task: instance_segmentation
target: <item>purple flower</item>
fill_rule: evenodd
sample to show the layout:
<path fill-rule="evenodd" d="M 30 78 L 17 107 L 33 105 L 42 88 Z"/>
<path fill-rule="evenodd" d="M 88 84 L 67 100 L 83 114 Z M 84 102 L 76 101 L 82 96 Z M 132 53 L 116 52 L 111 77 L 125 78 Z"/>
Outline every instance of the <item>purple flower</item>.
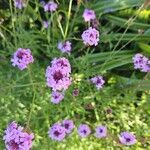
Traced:
<path fill-rule="evenodd" d="M 89 126 L 85 124 L 81 124 L 78 128 L 78 134 L 83 138 L 88 136 L 91 132 L 90 127 Z"/>
<path fill-rule="evenodd" d="M 70 75 L 71 69 L 69 61 L 65 58 L 55 58 L 52 62 L 52 66 L 48 66 L 46 70 L 46 74 L 47 82 L 48 87 L 51 87 L 53 91 L 62 90 L 67 90 L 71 83 L 71 79 Z"/>
<path fill-rule="evenodd" d="M 17 66 L 20 70 L 22 70 L 26 68 L 27 68 L 28 64 L 33 63 L 34 60 L 32 55 L 30 49 L 28 49 L 18 48 L 18 49 L 14 54 L 12 59 L 11 60 L 13 66 Z"/>
<path fill-rule="evenodd" d="M 54 124 L 49 130 L 49 133 L 48 131 L 49 136 L 52 140 L 61 141 L 65 138 L 66 134 L 66 129 L 63 127 L 58 123 Z"/>
<path fill-rule="evenodd" d="M 43 27 L 47 29 L 48 28 L 50 24 L 49 21 L 43 21 Z"/>
<path fill-rule="evenodd" d="M 63 42 L 58 43 L 58 48 L 62 53 L 66 53 L 70 54 L 71 50 L 71 42 L 67 41 Z"/>
<path fill-rule="evenodd" d="M 32 141 L 34 138 L 34 137 L 33 133 L 30 133 L 30 134 L 26 132 L 25 131 L 23 127 L 19 126 L 18 125 L 17 123 L 13 122 L 11 123 L 10 123 L 5 131 L 5 133 L 3 139 L 5 141 L 6 149 L 9 150 L 30 150 L 32 146 Z"/>
<path fill-rule="evenodd" d="M 132 145 L 136 143 L 136 139 L 135 135 L 131 134 L 133 133 L 126 132 L 122 132 L 119 137 L 120 142 L 125 145 Z"/>
<path fill-rule="evenodd" d="M 21 8 L 26 7 L 26 5 L 24 1 L 25 0 L 14 0 L 14 6 L 19 9 L 23 9 Z"/>
<path fill-rule="evenodd" d="M 96 88 L 98 89 L 102 88 L 105 82 L 106 81 L 104 81 L 102 76 L 96 76 L 90 79 L 93 84 L 95 84 Z"/>
<path fill-rule="evenodd" d="M 106 126 L 97 126 L 95 130 L 96 131 L 95 136 L 98 138 L 103 138 L 107 136 L 107 130 Z"/>
<path fill-rule="evenodd" d="M 89 29 L 85 30 L 81 36 L 83 40 L 83 43 L 86 45 L 92 46 L 95 45 L 95 46 L 98 45 L 99 39 L 99 31 L 98 31 L 94 28 L 90 27 Z"/>
<path fill-rule="evenodd" d="M 73 96 L 78 96 L 79 94 L 79 89 L 74 89 L 73 92 Z"/>
<path fill-rule="evenodd" d="M 71 71 L 71 66 L 69 62 L 66 58 L 62 57 L 63 58 L 54 58 L 51 63 L 53 68 L 54 66 L 55 68 L 55 66 L 61 69 L 63 73 L 64 72 L 66 74 L 70 75 Z"/>
<path fill-rule="evenodd" d="M 60 92 L 57 91 L 53 91 L 52 94 L 51 102 L 55 104 L 57 104 L 61 102 L 64 98 L 64 94 Z"/>
<path fill-rule="evenodd" d="M 86 22 L 90 21 L 96 18 L 95 12 L 94 11 L 89 9 L 85 9 L 83 15 L 83 17 L 85 21 Z"/>
<path fill-rule="evenodd" d="M 47 12 L 47 11 L 52 12 L 56 11 L 57 7 L 58 7 L 57 3 L 53 2 L 54 1 L 50 1 L 44 5 L 44 11 Z"/>
<path fill-rule="evenodd" d="M 71 133 L 74 127 L 74 124 L 72 120 L 65 120 L 62 122 L 62 126 L 66 129 L 66 133 L 68 134 Z"/>
<path fill-rule="evenodd" d="M 141 70 L 143 72 L 150 72 L 150 60 L 146 57 L 144 55 L 137 53 L 139 54 L 136 54 L 133 58 L 134 68 L 137 69 Z"/>

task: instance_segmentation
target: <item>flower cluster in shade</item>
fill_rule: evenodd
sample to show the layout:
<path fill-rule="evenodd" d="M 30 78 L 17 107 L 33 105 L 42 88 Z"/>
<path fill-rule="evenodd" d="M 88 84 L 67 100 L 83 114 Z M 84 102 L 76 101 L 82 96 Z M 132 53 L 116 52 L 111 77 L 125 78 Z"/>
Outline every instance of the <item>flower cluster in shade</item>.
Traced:
<path fill-rule="evenodd" d="M 26 68 L 27 68 L 30 63 L 33 63 L 34 60 L 32 55 L 30 49 L 18 48 L 18 49 L 14 54 L 12 59 L 11 57 L 11 61 L 13 66 L 17 66 L 20 70 L 22 70 Z"/>
<path fill-rule="evenodd" d="M 58 44 L 58 48 L 62 53 L 66 53 L 70 54 L 72 48 L 71 47 L 71 42 L 67 41 L 63 41 L 65 42 L 59 42 Z"/>
<path fill-rule="evenodd" d="M 96 17 L 95 12 L 93 10 L 89 9 L 85 9 L 83 15 L 83 19 L 84 17 L 85 22 L 88 22 L 95 19 Z"/>
<path fill-rule="evenodd" d="M 51 127 L 50 128 L 48 133 L 50 138 L 53 140 L 58 141 L 62 141 L 67 135 L 71 133 L 74 128 L 74 124 L 72 120 L 63 120 L 62 123 L 56 123 Z"/>
<path fill-rule="evenodd" d="M 90 79 L 92 83 L 96 86 L 97 89 L 101 89 L 103 86 L 105 82 L 105 81 L 102 76 L 96 76 Z"/>
<path fill-rule="evenodd" d="M 49 27 L 50 23 L 49 21 L 43 21 L 43 27 L 46 29 Z"/>
<path fill-rule="evenodd" d="M 137 141 L 135 135 L 129 132 L 122 132 L 119 137 L 120 143 L 126 145 L 134 145 Z"/>
<path fill-rule="evenodd" d="M 26 7 L 25 1 L 23 0 L 14 0 L 14 6 L 19 9 L 21 9 L 25 7 Z"/>
<path fill-rule="evenodd" d="M 137 54 L 133 57 L 134 68 L 137 69 L 138 69 L 143 72 L 150 72 L 150 60 L 145 56 L 139 53 Z"/>
<path fill-rule="evenodd" d="M 94 28 L 90 27 L 88 29 L 83 32 L 81 36 L 84 44 L 88 46 L 94 46 L 92 45 L 97 46 L 98 45 L 99 39 L 99 31 Z"/>
<path fill-rule="evenodd" d="M 44 11 L 47 12 L 52 12 L 56 11 L 57 7 L 58 7 L 57 3 L 53 2 L 54 1 L 50 1 L 45 4 L 44 5 Z"/>
<path fill-rule="evenodd" d="M 6 149 L 9 150 L 30 150 L 32 146 L 32 142 L 34 138 L 34 134 L 33 133 L 29 133 L 25 132 L 25 129 L 17 124 L 16 122 L 13 122 L 8 125 L 6 130 L 5 131 L 3 139 L 5 141 Z"/>

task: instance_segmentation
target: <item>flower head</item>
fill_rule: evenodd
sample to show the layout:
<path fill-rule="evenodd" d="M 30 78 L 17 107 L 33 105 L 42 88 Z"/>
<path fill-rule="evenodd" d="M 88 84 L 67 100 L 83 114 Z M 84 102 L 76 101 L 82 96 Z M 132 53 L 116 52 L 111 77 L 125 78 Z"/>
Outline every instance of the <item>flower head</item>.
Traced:
<path fill-rule="evenodd" d="M 49 133 L 48 131 L 49 136 L 52 140 L 61 141 L 65 138 L 66 134 L 66 129 L 63 127 L 58 123 L 54 124 L 49 130 Z"/>
<path fill-rule="evenodd" d="M 89 9 L 85 9 L 83 15 L 83 17 L 85 21 L 86 22 L 90 21 L 96 18 L 95 12 L 94 11 Z"/>
<path fill-rule="evenodd" d="M 26 5 L 24 1 L 25 0 L 14 0 L 14 4 L 16 8 L 21 9 L 25 7 L 26 7 Z"/>
<path fill-rule="evenodd" d="M 5 131 L 5 136 L 4 134 L 3 140 L 5 141 L 6 149 L 9 150 L 30 150 L 32 146 L 32 141 L 34 137 L 33 133 L 30 134 L 26 132 L 25 131 L 23 127 L 19 126 L 18 125 L 16 122 L 11 122 L 13 123 L 10 123 Z"/>
<path fill-rule="evenodd" d="M 78 128 L 78 134 L 83 138 L 88 136 L 91 132 L 90 127 L 89 126 L 85 124 L 81 124 Z"/>
<path fill-rule="evenodd" d="M 96 88 L 98 89 L 102 88 L 105 82 L 106 81 L 104 81 L 102 76 L 96 76 L 90 79 L 93 84 L 95 84 Z"/>
<path fill-rule="evenodd" d="M 95 136 L 98 138 L 103 138 L 107 136 L 107 130 L 106 126 L 97 126 L 95 130 L 96 131 Z"/>
<path fill-rule="evenodd" d="M 57 91 L 53 91 L 52 94 L 51 102 L 55 104 L 57 104 L 61 102 L 64 98 L 64 94 L 60 92 Z"/>
<path fill-rule="evenodd" d="M 133 58 L 134 68 L 137 69 L 141 70 L 143 72 L 150 72 L 150 60 L 148 58 L 141 54 L 136 54 Z"/>
<path fill-rule="evenodd" d="M 96 45 L 94 46 L 98 45 L 99 39 L 99 31 L 94 28 L 90 27 L 90 28 L 84 31 L 81 36 L 83 40 L 83 42 L 86 46 L 87 45 L 91 46 Z"/>
<path fill-rule="evenodd" d="M 122 132 L 119 137 L 120 142 L 125 145 L 132 145 L 136 143 L 136 139 L 135 135 L 131 134 L 133 133 L 126 132 Z"/>
<path fill-rule="evenodd" d="M 30 49 L 27 49 L 19 48 L 14 54 L 12 59 L 11 60 L 13 66 L 17 66 L 20 70 L 22 70 L 26 68 L 27 68 L 28 64 L 33 63 L 34 60 L 32 55 Z"/>
<path fill-rule="evenodd" d="M 47 29 L 48 28 L 50 24 L 49 21 L 43 21 L 43 27 Z"/>
<path fill-rule="evenodd" d="M 52 61 L 52 65 L 47 67 L 46 71 L 47 85 L 53 89 L 55 91 L 60 90 L 64 90 L 68 89 L 69 85 L 70 87 L 71 81 L 70 75 L 71 69 L 70 64 L 68 60 L 65 58 L 56 58 Z"/>
<path fill-rule="evenodd" d="M 58 49 L 63 53 L 68 53 L 68 55 L 71 51 L 71 42 L 67 41 L 63 42 L 58 43 Z"/>
<path fill-rule="evenodd" d="M 71 133 L 74 127 L 74 124 L 72 120 L 65 120 L 62 122 L 62 126 L 66 129 L 66 133 L 68 134 Z"/>
<path fill-rule="evenodd" d="M 56 11 L 57 7 L 58 7 L 57 3 L 53 2 L 54 1 L 50 1 L 44 5 L 44 11 L 47 12 L 47 11 L 52 12 Z"/>

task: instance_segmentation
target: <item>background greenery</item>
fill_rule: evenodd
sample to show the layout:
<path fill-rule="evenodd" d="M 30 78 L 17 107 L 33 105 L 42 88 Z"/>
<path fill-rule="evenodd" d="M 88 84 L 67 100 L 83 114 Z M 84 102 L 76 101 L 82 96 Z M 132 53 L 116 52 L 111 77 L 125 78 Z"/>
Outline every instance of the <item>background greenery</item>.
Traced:
<path fill-rule="evenodd" d="M 142 0 L 99 0 L 87 1 L 57 0 L 59 7 L 57 12 L 50 14 L 44 12 L 42 6 L 38 0 L 27 0 L 28 5 L 24 10 L 19 10 L 14 8 L 12 0 L 0 0 L 0 7 L 0 71 L 0 115 L 1 119 L 0 124 L 0 135 L 2 139 L 3 132 L 9 122 L 15 120 L 23 126 L 25 126 L 30 117 L 30 130 L 35 133 L 35 140 L 33 146 L 33 150 L 57 150 L 61 149 L 70 150 L 124 150 L 128 149 L 139 150 L 150 150 L 150 75 L 147 73 L 142 73 L 133 69 L 132 57 L 139 52 L 147 56 L 150 56 L 150 2 Z M 50 89 L 46 86 L 45 77 L 45 70 L 52 58 L 66 56 L 70 61 L 72 68 L 72 73 L 73 83 L 66 93 L 65 98 L 59 105 L 50 104 Z M 66 118 L 73 119 L 77 127 L 81 123 L 87 123 L 93 128 L 99 124 L 105 124 L 108 128 L 108 138 L 100 140 L 91 135 L 87 138 L 81 140 L 78 136 L 75 129 L 73 133 L 62 142 L 57 142 L 53 141 L 49 138 L 47 133 L 50 125 Z M 100 23 L 98 29 L 100 32 L 100 44 L 96 47 L 85 47 L 81 39 L 81 33 L 89 26 L 83 21 L 82 14 L 85 8 L 90 8 L 96 11 L 96 16 Z M 35 60 L 28 70 L 21 71 L 11 66 L 10 59 L 18 47 L 30 48 L 33 54 Z M 127 147 L 119 144 L 118 138 L 119 132 L 126 131 L 134 132 L 137 137 L 138 142 L 135 146 Z M 99 91 L 88 83 L 88 78 L 98 74 L 105 76 L 106 83 L 103 89 Z M 57 43 L 62 40 L 71 40 L 73 48 L 70 56 L 61 54 L 57 48 Z M 52 24 L 47 30 L 42 27 L 42 20 L 49 20 Z M 72 92 L 74 88 L 79 88 L 80 93 L 78 97 L 73 97 Z M 1 139 L 0 144 L 0 149 L 4 149 L 4 144 Z M 112 113 L 108 114 L 108 109 L 112 109 Z"/>

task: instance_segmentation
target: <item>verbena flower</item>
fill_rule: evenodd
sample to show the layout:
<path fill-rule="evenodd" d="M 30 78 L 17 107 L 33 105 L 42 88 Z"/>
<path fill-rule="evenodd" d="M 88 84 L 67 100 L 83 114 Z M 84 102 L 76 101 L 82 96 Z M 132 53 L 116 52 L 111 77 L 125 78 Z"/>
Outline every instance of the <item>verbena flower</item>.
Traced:
<path fill-rule="evenodd" d="M 91 46 L 96 45 L 94 46 L 98 45 L 99 39 L 99 31 L 94 28 L 90 27 L 90 28 L 84 31 L 81 36 L 83 40 L 83 43 L 86 45 Z"/>
<path fill-rule="evenodd" d="M 32 146 L 32 141 L 34 138 L 34 134 L 32 133 L 28 134 L 30 133 L 25 132 L 25 129 L 17 124 L 16 122 L 13 122 L 8 125 L 6 131 L 5 129 L 5 133 L 3 139 L 5 141 L 6 149 L 9 150 L 30 150 Z"/>
<path fill-rule="evenodd" d="M 136 54 L 133 58 L 134 68 L 137 69 L 138 69 L 143 72 L 149 72 L 150 70 L 150 60 L 146 57 L 144 55 L 137 53 L 139 54 Z"/>
<path fill-rule="evenodd" d="M 105 82 L 102 76 L 96 76 L 90 79 L 93 84 L 95 84 L 96 88 L 98 89 L 102 88 Z"/>
<path fill-rule="evenodd" d="M 34 60 L 32 55 L 30 49 L 28 49 L 18 48 L 18 49 L 14 54 L 12 59 L 11 60 L 13 66 L 17 66 L 20 70 L 22 70 L 26 68 L 27 68 L 27 67 L 31 62 L 32 64 Z"/>
<path fill-rule="evenodd" d="M 67 90 L 71 83 L 71 79 L 70 75 L 71 69 L 69 61 L 65 58 L 56 58 L 52 61 L 52 65 L 47 67 L 46 72 L 47 83 L 48 87 L 51 87 L 53 91 L 62 90 Z"/>
<path fill-rule="evenodd" d="M 85 21 L 86 22 L 90 21 L 96 18 L 95 12 L 94 11 L 89 9 L 85 9 L 83 15 L 83 17 Z"/>
<path fill-rule="evenodd" d="M 58 44 L 58 48 L 62 53 L 66 53 L 70 54 L 72 48 L 71 47 L 71 42 L 67 41 L 63 42 L 59 42 Z"/>
<path fill-rule="evenodd" d="M 62 125 L 66 130 L 67 135 L 68 134 L 71 133 L 74 128 L 74 124 L 72 120 L 63 120 Z"/>
<path fill-rule="evenodd" d="M 55 104 L 57 104 L 61 102 L 64 98 L 64 94 L 62 92 L 54 91 L 53 90 L 51 97 L 51 102 Z"/>
<path fill-rule="evenodd" d="M 65 128 L 60 125 L 62 124 L 57 123 L 55 124 L 51 127 L 50 126 L 49 133 L 48 131 L 49 136 L 52 140 L 61 141 L 65 138 L 66 134 L 66 129 Z"/>
<path fill-rule="evenodd" d="M 49 21 L 43 21 L 43 27 L 47 29 L 48 28 L 50 24 Z"/>
<path fill-rule="evenodd" d="M 52 12 L 56 11 L 57 7 L 58 7 L 57 3 L 53 2 L 54 1 L 50 1 L 44 5 L 44 11 L 47 12 L 47 11 Z"/>
<path fill-rule="evenodd" d="M 19 9 L 21 9 L 25 7 L 26 7 L 25 1 L 23 0 L 14 0 L 14 6 Z"/>
<path fill-rule="evenodd" d="M 103 138 L 107 136 L 107 127 L 105 126 L 97 126 L 95 130 L 95 136 L 98 138 Z"/>
<path fill-rule="evenodd" d="M 119 137 L 120 142 L 125 145 L 134 145 L 136 142 L 137 141 L 135 135 L 131 134 L 133 133 L 126 132 L 122 132 Z"/>
<path fill-rule="evenodd" d="M 70 75 L 71 71 L 71 66 L 68 60 L 69 59 L 67 59 L 63 57 L 59 58 L 54 58 L 51 63 L 53 68 L 54 66 L 55 68 L 55 66 L 61 69 L 62 71 L 63 72 L 68 75 Z"/>
<path fill-rule="evenodd" d="M 91 132 L 91 130 L 89 126 L 85 124 L 81 124 L 78 128 L 78 132 L 79 136 L 81 136 L 83 138 L 87 137 Z"/>

